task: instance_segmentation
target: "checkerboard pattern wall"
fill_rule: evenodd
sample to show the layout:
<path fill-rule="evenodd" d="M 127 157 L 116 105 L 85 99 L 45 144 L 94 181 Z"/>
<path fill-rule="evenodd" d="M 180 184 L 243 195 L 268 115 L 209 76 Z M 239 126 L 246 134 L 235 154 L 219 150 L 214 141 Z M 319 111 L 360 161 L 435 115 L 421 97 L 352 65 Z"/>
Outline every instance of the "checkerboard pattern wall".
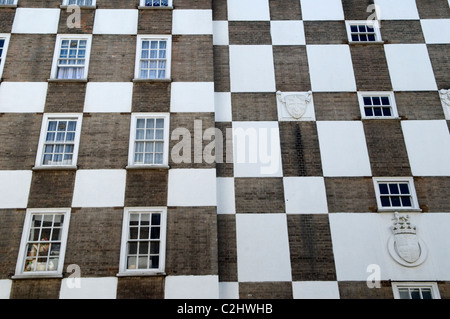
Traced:
<path fill-rule="evenodd" d="M 443 248 L 450 244 L 446 235 L 450 217 L 450 110 L 441 97 L 450 86 L 450 37 L 450 5 L 447 0 L 373 0 L 204 0 L 196 1 L 174 0 L 172 9 L 144 9 L 138 1 L 96 0 L 94 6 L 82 9 L 79 27 L 69 28 L 70 14 L 61 1 L 18 0 L 16 5 L 0 6 L 0 37 L 3 41 L 0 70 L 0 298 L 6 298 L 236 298 L 394 298 L 391 282 L 439 282 L 440 297 L 449 297 L 450 261 Z M 59 277 L 15 279 L 25 217 L 30 209 L 71 208 L 63 274 Z M 162 207 L 167 210 L 165 272 L 154 276 L 119 276 L 124 209 L 132 207 Z M 420 267 L 406 267 L 395 262 L 387 248 L 394 210 L 381 210 L 376 180 L 397 180 L 407 178 L 418 204 L 407 212 L 427 246 L 428 258 Z M 82 117 L 76 166 L 69 169 L 43 169 L 36 166 L 42 123 L 48 115 L 73 113 Z M 167 167 L 156 169 L 129 167 L 130 128 L 133 114 L 170 114 L 169 156 Z M 76 82 L 52 79 L 58 37 L 67 35 L 87 36 L 91 42 L 87 77 Z M 170 37 L 170 78 L 158 81 L 136 80 L 136 60 L 140 36 Z M 381 40 L 371 43 L 349 42 L 349 24 L 371 20 L 375 11 L 379 20 Z M 195 136 L 206 136 L 211 127 L 223 135 L 223 159 L 215 162 L 194 161 L 195 153 L 207 149 L 210 139 L 196 145 Z M 170 154 L 179 144 L 172 131 L 182 127 L 193 135 L 188 162 L 174 161 Z M 301 117 L 293 118 L 279 99 L 289 94 L 310 95 L 309 107 Z M 370 118 L 369 108 L 375 112 L 376 104 L 366 96 L 389 97 L 395 115 Z M 81 288 L 70 288 L 70 264 L 81 269 Z M 368 288 L 371 265 L 379 265 L 380 288 Z"/>

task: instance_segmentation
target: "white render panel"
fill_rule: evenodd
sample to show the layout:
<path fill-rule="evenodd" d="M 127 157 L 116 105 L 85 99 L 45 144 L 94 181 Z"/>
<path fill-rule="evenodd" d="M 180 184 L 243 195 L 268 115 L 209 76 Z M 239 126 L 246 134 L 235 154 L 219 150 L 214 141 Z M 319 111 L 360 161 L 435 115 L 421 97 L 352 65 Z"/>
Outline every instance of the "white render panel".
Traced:
<path fill-rule="evenodd" d="M 351 92 L 356 91 L 356 83 L 349 45 L 306 45 L 307 51 L 310 74 L 311 84 L 313 92 Z"/>
<path fill-rule="evenodd" d="M 422 28 L 423 33 L 425 38 L 425 42 L 428 44 L 450 44 L 450 19 L 423 19 L 420 20 Z"/>
<path fill-rule="evenodd" d="M 242 122 L 232 122 L 233 138 L 233 151 L 234 177 L 283 177 L 280 140 L 278 122 L 267 122 L 263 121 L 253 122 Z"/>
<path fill-rule="evenodd" d="M 17 8 L 16 11 L 12 28 L 12 33 L 32 34 L 56 34 L 58 29 L 60 14 L 61 9 L 43 8 Z"/>
<path fill-rule="evenodd" d="M 61 283 L 60 294 L 59 298 L 62 299 L 116 299 L 118 279 L 117 277 L 104 277 L 102 278 L 63 278 Z"/>
<path fill-rule="evenodd" d="M 378 17 L 381 20 L 409 20 L 411 19 L 416 20 L 420 19 L 418 11 L 415 0 L 398 0 L 394 1 L 390 0 L 374 0 L 375 5 L 379 6 L 379 11 L 380 13 Z"/>
<path fill-rule="evenodd" d="M 324 176 L 371 176 L 371 168 L 362 121 L 317 121 L 318 136 Z"/>
<path fill-rule="evenodd" d="M 83 170 L 78 170 L 76 174 L 72 207 L 119 207 L 124 205 L 126 174 L 126 170 L 114 169 L 102 169 L 98 170 L 88 169 Z"/>
<path fill-rule="evenodd" d="M 235 214 L 235 195 L 234 182 L 234 178 L 230 177 L 217 177 L 217 214 Z"/>
<path fill-rule="evenodd" d="M 164 288 L 165 299 L 219 299 L 219 287 L 218 276 L 212 275 L 206 276 L 167 276 L 165 279 L 165 290 Z"/>
<path fill-rule="evenodd" d="M 344 13 L 341 0 L 319 0 L 321 1 L 313 0 L 300 0 L 301 3 L 302 17 L 304 21 L 313 20 L 344 20 Z"/>
<path fill-rule="evenodd" d="M 394 91 L 414 91 L 437 90 L 437 87 L 432 66 L 427 49 L 426 44 L 388 44 L 384 46 L 389 71 Z"/>
<path fill-rule="evenodd" d="M 335 281 L 299 281 L 292 283 L 293 293 L 293 298 L 296 299 L 340 299 L 338 283 Z"/>
<path fill-rule="evenodd" d="M 0 112 L 9 113 L 39 113 L 44 111 L 45 103 L 47 94 L 48 84 L 47 82 L 2 82 L 0 85 Z"/>
<path fill-rule="evenodd" d="M 168 206 L 217 206 L 216 193 L 216 169 L 170 169 L 168 179 Z"/>
<path fill-rule="evenodd" d="M 328 213 L 328 209 L 325 185 L 323 177 L 283 177 L 286 214 L 305 214 Z"/>
<path fill-rule="evenodd" d="M 237 282 L 219 282 L 219 298 L 222 299 L 239 299 L 239 283 Z"/>
<path fill-rule="evenodd" d="M 181 9 L 179 10 L 173 10 L 172 34 L 213 34 L 212 14 L 212 10 L 196 10 L 192 9 L 188 10 Z"/>
<path fill-rule="evenodd" d="M 271 27 L 272 45 L 306 45 L 305 38 L 303 21 L 290 20 L 282 21 L 271 21 Z"/>
<path fill-rule="evenodd" d="M 131 112 L 132 105 L 133 83 L 121 82 L 88 82 L 86 90 L 86 94 L 84 108 L 84 112 Z"/>
<path fill-rule="evenodd" d="M 227 0 L 228 20 L 231 21 L 259 21 L 270 20 L 270 13 L 269 0 L 244 0 L 246 1 L 238 0 Z"/>
<path fill-rule="evenodd" d="M 138 24 L 138 10 L 132 9 L 96 9 L 93 30 L 93 34 L 130 34 L 134 35 L 137 34 Z"/>
<path fill-rule="evenodd" d="M 445 120 L 415 121 L 410 120 L 401 122 L 403 132 L 411 169 L 414 176 L 450 176 L 450 137 L 447 124 Z"/>
<path fill-rule="evenodd" d="M 0 172 L 0 208 L 6 209 L 9 208 L 27 208 L 28 200 L 32 177 L 32 171 L 12 170 L 5 170 Z"/>
<path fill-rule="evenodd" d="M 215 103 L 215 121 L 218 122 L 231 122 L 232 120 L 232 110 L 231 93 L 229 92 L 215 92 L 214 94 L 215 100 L 214 105 Z M 226 132 L 221 132 L 224 133 Z"/>
<path fill-rule="evenodd" d="M 275 80 L 273 53 L 271 45 L 229 45 L 230 67 L 230 78 L 231 92 L 275 92 L 276 89 Z"/>
<path fill-rule="evenodd" d="M 214 82 L 172 82 L 171 87 L 171 95 L 170 108 L 171 112 L 215 112 L 215 107 Z"/>
<path fill-rule="evenodd" d="M 12 284 L 12 280 L 8 279 L 2 279 L 4 280 L 0 280 L 0 299 L 10 299 L 10 296 Z"/>
<path fill-rule="evenodd" d="M 213 21 L 213 45 L 229 45 L 229 38 L 228 21 Z"/>
<path fill-rule="evenodd" d="M 292 281 L 289 249 L 289 244 L 287 226 L 287 218 L 285 214 L 236 214 L 237 257 L 238 277 L 239 282 L 274 281 Z"/>

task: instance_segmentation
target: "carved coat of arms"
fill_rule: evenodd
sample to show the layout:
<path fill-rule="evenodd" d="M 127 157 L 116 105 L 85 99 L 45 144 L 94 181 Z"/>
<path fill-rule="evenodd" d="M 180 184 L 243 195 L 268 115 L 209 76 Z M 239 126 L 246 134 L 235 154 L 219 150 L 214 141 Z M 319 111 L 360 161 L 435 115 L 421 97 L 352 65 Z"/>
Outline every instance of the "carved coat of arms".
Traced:
<path fill-rule="evenodd" d="M 418 236 L 416 226 L 412 225 L 411 224 L 409 215 L 401 216 L 396 212 L 393 219 L 394 223 L 391 228 L 393 235 L 391 238 L 389 245 L 389 252 L 394 259 L 401 264 L 408 267 L 417 266 L 425 260 L 426 256 L 426 248 L 422 240 Z"/>
<path fill-rule="evenodd" d="M 450 119 L 450 89 L 441 89 L 439 92 L 440 97 L 442 105 L 444 109 L 444 112 L 446 116 L 446 119 Z"/>
<path fill-rule="evenodd" d="M 286 109 L 290 116 L 291 116 L 295 119 L 299 119 L 304 116 L 311 101 L 312 95 L 311 91 L 307 92 L 288 94 L 284 94 L 278 91 L 277 96 L 278 101 L 284 105 Z"/>

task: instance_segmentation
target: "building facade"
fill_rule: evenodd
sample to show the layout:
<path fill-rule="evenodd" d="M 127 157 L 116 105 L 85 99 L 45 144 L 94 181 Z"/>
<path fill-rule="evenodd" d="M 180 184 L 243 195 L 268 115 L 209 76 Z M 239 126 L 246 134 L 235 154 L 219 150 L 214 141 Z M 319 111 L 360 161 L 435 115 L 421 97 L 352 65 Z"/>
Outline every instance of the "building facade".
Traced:
<path fill-rule="evenodd" d="M 0 299 L 144 298 L 149 299 L 259 299 L 450 298 L 450 240 L 447 235 L 450 213 L 450 0 L 194 0 L 0 0 Z"/>

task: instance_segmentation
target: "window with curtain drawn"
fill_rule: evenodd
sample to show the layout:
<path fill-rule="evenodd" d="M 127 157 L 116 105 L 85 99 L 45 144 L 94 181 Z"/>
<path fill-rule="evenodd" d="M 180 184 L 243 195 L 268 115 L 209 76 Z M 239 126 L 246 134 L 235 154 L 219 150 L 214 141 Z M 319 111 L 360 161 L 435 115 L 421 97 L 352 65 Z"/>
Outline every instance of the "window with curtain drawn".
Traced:
<path fill-rule="evenodd" d="M 141 47 L 139 69 L 139 79 L 164 79 L 168 78 L 168 39 L 142 39 L 141 43 Z"/>
<path fill-rule="evenodd" d="M 83 79 L 85 75 L 86 54 L 87 46 L 87 39 L 62 39 L 61 44 L 57 66 L 57 70 L 56 79 Z"/>
<path fill-rule="evenodd" d="M 64 3 L 66 5 L 70 5 L 87 6 L 91 6 L 95 5 L 95 0 L 65 0 Z"/>
<path fill-rule="evenodd" d="M 17 0 L 0 0 L 0 5 L 13 5 L 17 4 Z"/>

